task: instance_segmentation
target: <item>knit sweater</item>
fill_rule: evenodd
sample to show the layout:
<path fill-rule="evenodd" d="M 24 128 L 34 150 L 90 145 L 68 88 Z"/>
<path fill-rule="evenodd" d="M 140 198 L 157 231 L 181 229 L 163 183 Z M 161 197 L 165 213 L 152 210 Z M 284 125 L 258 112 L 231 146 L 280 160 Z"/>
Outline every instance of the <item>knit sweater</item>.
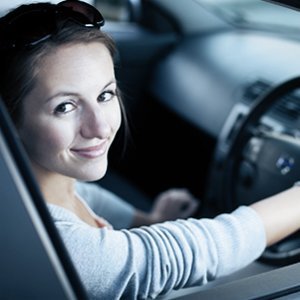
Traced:
<path fill-rule="evenodd" d="M 266 238 L 263 224 L 260 218 L 253 209 L 244 206 L 239 208 L 230 214 L 223 214 L 213 219 L 197 219 L 179 220 L 128 230 L 113 230 L 106 228 L 98 228 L 92 227 L 82 221 L 74 214 L 66 209 L 49 203 L 49 209 L 58 230 L 83 283 L 91 299 L 153 299 L 174 289 L 202 285 L 211 280 L 231 273 L 247 265 L 260 256 L 266 245 Z"/>

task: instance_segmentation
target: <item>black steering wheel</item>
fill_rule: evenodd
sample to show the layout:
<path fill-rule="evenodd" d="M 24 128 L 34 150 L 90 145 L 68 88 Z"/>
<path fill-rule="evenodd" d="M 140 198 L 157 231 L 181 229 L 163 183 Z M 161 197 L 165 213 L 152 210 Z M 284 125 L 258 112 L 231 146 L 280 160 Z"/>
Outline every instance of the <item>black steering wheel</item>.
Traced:
<path fill-rule="evenodd" d="M 279 192 L 289 187 L 296 181 L 300 180 L 300 137 L 296 137 L 293 132 L 281 128 L 268 124 L 266 114 L 270 115 L 278 103 L 287 97 L 293 97 L 294 103 L 298 101 L 298 108 L 300 108 L 300 99 L 293 94 L 300 86 L 300 76 L 281 83 L 263 94 L 250 107 L 241 103 L 235 106 L 226 122 L 217 144 L 211 180 L 210 179 L 209 197 L 214 199 L 219 205 L 221 211 L 230 211 L 240 205 L 248 205 L 258 200 Z M 267 249 L 261 258 L 268 262 L 279 264 L 284 264 L 299 260 L 300 256 L 300 234 L 297 233 L 287 239 Z"/>

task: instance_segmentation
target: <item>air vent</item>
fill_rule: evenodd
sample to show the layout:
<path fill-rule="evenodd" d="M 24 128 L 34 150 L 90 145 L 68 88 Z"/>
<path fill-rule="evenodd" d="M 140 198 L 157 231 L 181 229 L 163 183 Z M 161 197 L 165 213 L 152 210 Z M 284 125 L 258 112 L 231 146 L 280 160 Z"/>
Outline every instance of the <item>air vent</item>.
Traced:
<path fill-rule="evenodd" d="M 251 103 L 253 102 L 260 96 L 269 89 L 271 88 L 271 85 L 262 80 L 258 80 L 248 85 L 244 90 L 243 97 L 245 102 L 247 103 Z"/>
<path fill-rule="evenodd" d="M 276 105 L 275 109 L 279 114 L 288 118 L 291 120 L 295 120 L 295 121 L 299 118 L 300 114 L 300 96 L 298 92 L 298 94 L 294 93 L 294 94 L 286 96 Z"/>
<path fill-rule="evenodd" d="M 271 111 L 271 114 L 275 117 L 280 117 L 286 119 L 290 121 L 295 121 L 299 119 L 300 115 L 300 95 L 299 90 L 295 92 L 285 96 L 279 101 L 277 103 Z M 261 80 L 258 80 L 247 86 L 244 90 L 243 97 L 243 101 L 247 103 L 252 103 L 264 94 L 267 90 L 271 88 L 271 84 Z"/>

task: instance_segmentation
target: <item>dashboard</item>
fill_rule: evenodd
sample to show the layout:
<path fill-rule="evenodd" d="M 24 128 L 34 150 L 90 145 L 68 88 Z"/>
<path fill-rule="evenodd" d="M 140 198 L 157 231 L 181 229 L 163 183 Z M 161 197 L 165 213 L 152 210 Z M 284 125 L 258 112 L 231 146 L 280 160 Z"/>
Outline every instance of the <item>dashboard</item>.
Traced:
<path fill-rule="evenodd" d="M 217 138 L 225 121 L 234 105 L 238 102 L 243 101 L 248 104 L 253 101 L 269 88 L 283 81 L 299 75 L 300 69 L 300 62 L 299 58 L 300 48 L 299 41 L 292 38 L 274 35 L 276 34 L 242 30 L 238 31 L 225 31 L 204 36 L 192 37 L 183 42 L 157 67 L 152 86 L 152 91 L 161 102 L 199 128 Z M 292 117 L 298 119 L 300 105 L 298 99 L 290 99 L 279 107 L 283 110 L 279 115 L 284 118 L 284 122 L 290 122 Z"/>

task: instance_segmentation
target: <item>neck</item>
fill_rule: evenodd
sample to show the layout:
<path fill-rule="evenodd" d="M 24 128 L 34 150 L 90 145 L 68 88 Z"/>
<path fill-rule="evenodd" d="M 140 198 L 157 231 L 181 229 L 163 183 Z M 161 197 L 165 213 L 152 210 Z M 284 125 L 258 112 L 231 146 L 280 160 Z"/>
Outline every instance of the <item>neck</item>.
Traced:
<path fill-rule="evenodd" d="M 95 218 L 90 213 L 85 206 L 79 199 L 75 192 L 75 179 L 70 177 L 65 176 L 61 174 L 48 171 L 33 163 L 32 164 L 33 170 L 35 174 L 41 190 L 46 202 L 60 206 L 65 208 L 71 211 L 78 216 L 81 220 L 94 227 L 99 227 L 99 221 L 96 222 Z M 102 224 L 101 227 L 106 226 Z"/>
<path fill-rule="evenodd" d="M 75 201 L 75 179 L 70 177 L 65 176 L 61 174 L 47 171 L 40 168 L 40 167 L 33 163 L 32 165 L 35 176 L 40 188 L 46 202 L 54 204 L 65 207 L 67 207 Z"/>

